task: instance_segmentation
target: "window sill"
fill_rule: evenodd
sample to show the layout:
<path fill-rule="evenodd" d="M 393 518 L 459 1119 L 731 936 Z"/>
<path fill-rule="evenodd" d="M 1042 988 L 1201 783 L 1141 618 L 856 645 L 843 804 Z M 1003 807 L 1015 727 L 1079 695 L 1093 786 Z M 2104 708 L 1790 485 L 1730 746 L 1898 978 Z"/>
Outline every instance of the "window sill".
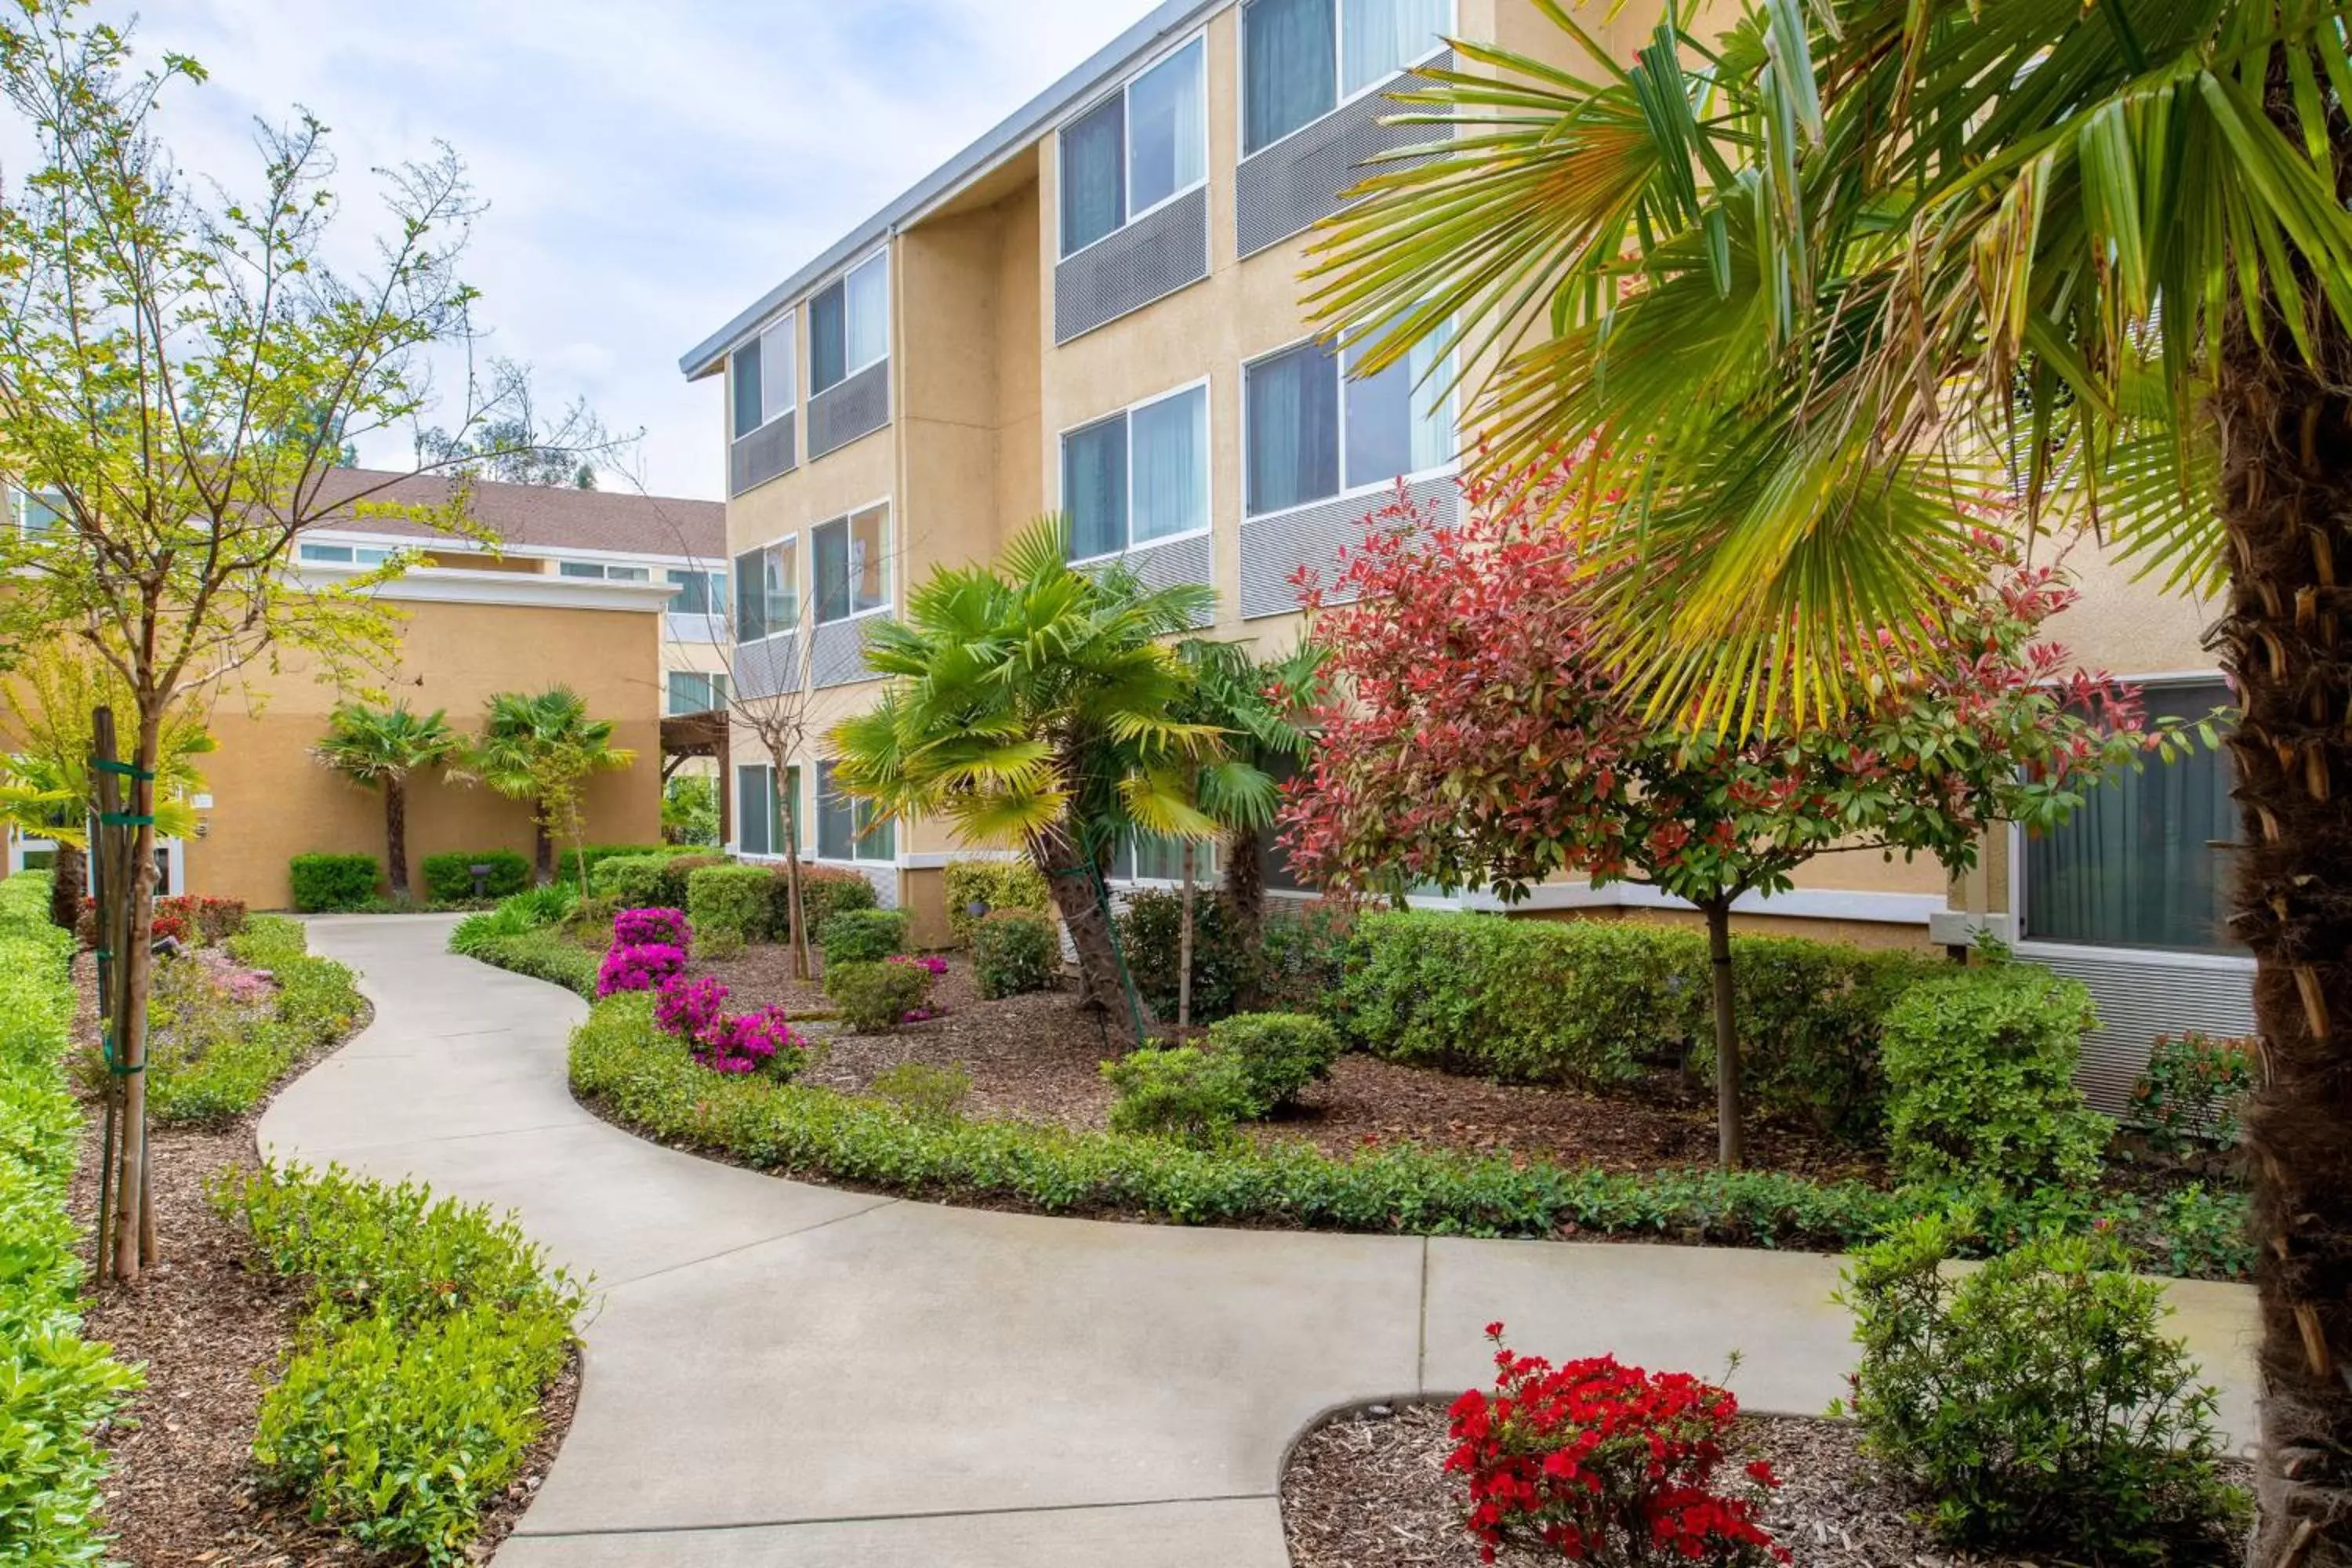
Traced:
<path fill-rule="evenodd" d="M 1341 490 L 1332 496 L 1312 500 L 1273 510 L 1245 514 L 1243 521 L 1245 525 L 1275 521 L 1321 507 L 1393 495 L 1401 482 L 1408 489 L 1439 479 L 1457 478 L 1461 470 L 1458 459 L 1441 466 L 1375 483 Z"/>
<path fill-rule="evenodd" d="M 1205 174 L 1201 179 L 1190 184 L 1146 207 L 1130 214 L 1118 226 L 1073 250 L 1061 253 L 1057 259 L 1057 265 L 1073 260 L 1112 239 L 1137 225 L 1207 186 L 1210 181 Z"/>
<path fill-rule="evenodd" d="M 832 626 L 845 625 L 891 615 L 894 611 L 894 605 L 885 605 L 869 609 L 854 612 L 846 616 L 818 619 L 814 623 L 815 629 L 820 630 Z"/>
<path fill-rule="evenodd" d="M 1145 541 L 1131 542 L 1121 548 L 1084 557 L 1067 559 L 1066 565 L 1079 568 L 1105 563 L 1125 558 L 1148 553 L 1161 548 L 1185 542 L 1211 535 L 1214 531 L 1213 524 Z"/>

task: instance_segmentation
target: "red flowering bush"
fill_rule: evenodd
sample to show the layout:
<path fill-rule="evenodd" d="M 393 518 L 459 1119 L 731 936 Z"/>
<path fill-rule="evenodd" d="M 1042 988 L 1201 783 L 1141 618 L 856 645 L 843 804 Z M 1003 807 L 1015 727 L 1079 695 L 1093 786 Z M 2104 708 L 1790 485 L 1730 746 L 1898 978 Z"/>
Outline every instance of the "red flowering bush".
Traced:
<path fill-rule="evenodd" d="M 1489 1324 L 1497 1373 L 1493 1392 L 1467 1391 L 1450 1407 L 1450 1434 L 1457 1445 L 1444 1468 L 1467 1479 L 1469 1510 L 1465 1522 L 1488 1563 L 1507 1542 L 1545 1547 L 1570 1561 L 1629 1568 L 1638 1564 L 1696 1563 L 1714 1568 L 1752 1568 L 1792 1560 L 1756 1521 L 1762 1498 L 1779 1483 L 1765 1463 L 1749 1464 L 1733 1492 L 1717 1490 L 1717 1476 L 1738 1408 L 1733 1394 L 1685 1373 L 1651 1373 L 1605 1356 L 1554 1365 L 1540 1358 L 1518 1356 L 1503 1344 L 1503 1324 Z"/>
<path fill-rule="evenodd" d="M 150 938 L 158 941 L 170 937 L 186 943 L 192 931 L 205 943 L 216 942 L 244 929 L 247 907 L 239 900 L 177 895 L 155 900 Z M 75 934 L 83 946 L 95 948 L 98 944 L 98 917 L 96 901 L 87 897 L 81 900 Z"/>

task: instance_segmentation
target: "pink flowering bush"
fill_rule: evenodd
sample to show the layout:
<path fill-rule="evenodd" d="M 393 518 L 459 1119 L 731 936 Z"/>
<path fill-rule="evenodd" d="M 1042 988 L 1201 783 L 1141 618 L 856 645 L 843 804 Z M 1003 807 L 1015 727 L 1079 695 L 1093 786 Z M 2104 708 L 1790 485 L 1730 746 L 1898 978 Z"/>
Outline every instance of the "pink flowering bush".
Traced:
<path fill-rule="evenodd" d="M 885 961 L 889 963 L 922 970 L 933 983 L 945 975 L 949 965 L 944 958 L 937 955 L 892 955 Z M 900 1021 L 905 1024 L 924 1022 L 942 1016 L 947 1010 L 944 1005 L 931 1001 L 927 994 L 924 999 L 903 1013 Z"/>
<path fill-rule="evenodd" d="M 670 977 L 660 985 L 655 1006 L 656 1022 L 665 1032 L 698 1043 L 711 1037 L 725 1016 L 723 1008 L 730 992 L 725 984 L 712 977 L 688 978 L 681 974 Z"/>
<path fill-rule="evenodd" d="M 668 945 L 690 953 L 692 946 L 692 931 L 686 913 L 678 909 L 656 907 L 622 910 L 613 918 L 613 939 L 614 946 Z"/>
<path fill-rule="evenodd" d="M 663 942 L 624 944 L 616 942 L 604 956 L 599 971 L 596 994 L 600 999 L 625 991 L 655 991 L 664 981 L 683 972 L 688 959 L 684 949 Z"/>
<path fill-rule="evenodd" d="M 728 1076 L 745 1076 L 762 1069 L 790 1079 L 808 1061 L 809 1041 L 790 1026 L 783 1008 L 772 1005 L 744 1015 L 729 1015 L 724 1009 L 730 992 L 725 984 L 711 977 L 689 978 L 678 973 L 662 983 L 655 1005 L 655 1021 L 661 1029 L 685 1041 L 696 1063 Z"/>

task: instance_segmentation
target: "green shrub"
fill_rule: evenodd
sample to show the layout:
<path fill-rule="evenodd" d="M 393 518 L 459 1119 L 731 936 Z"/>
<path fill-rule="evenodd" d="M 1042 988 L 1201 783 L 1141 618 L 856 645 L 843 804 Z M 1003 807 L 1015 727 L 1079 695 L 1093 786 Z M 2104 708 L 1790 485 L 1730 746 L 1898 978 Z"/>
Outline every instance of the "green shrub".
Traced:
<path fill-rule="evenodd" d="M 1234 1062 L 1247 1089 L 1253 1120 L 1292 1103 L 1309 1084 L 1325 1079 L 1343 1049 L 1341 1041 L 1328 1022 L 1311 1016 L 1288 1013 L 1258 1013 L 1225 1018 L 1210 1026 L 1208 1049 Z"/>
<path fill-rule="evenodd" d="M 1128 894 L 1117 920 L 1118 936 L 1129 972 L 1139 993 L 1158 1016 L 1171 1019 L 1177 1015 L 1181 952 L 1182 898 L 1179 892 L 1145 889 Z M 1192 1021 L 1202 1024 L 1231 1016 L 1251 977 L 1252 958 L 1229 906 L 1217 895 L 1200 889 L 1194 898 L 1194 942 L 1192 965 Z"/>
<path fill-rule="evenodd" d="M 1257 1006 L 1278 1010 L 1328 1015 L 1335 1013 L 1346 972 L 1357 918 L 1352 909 L 1318 900 L 1302 904 L 1285 901 L 1272 908 L 1261 923 L 1252 980 Z"/>
<path fill-rule="evenodd" d="M 878 895 L 872 881 L 856 871 L 803 865 L 802 868 L 803 919 L 813 944 L 828 921 L 836 914 L 877 908 Z M 776 942 L 790 940 L 790 879 L 786 867 L 771 868 L 769 926 Z"/>
<path fill-rule="evenodd" d="M 530 889 L 501 900 L 493 910 L 474 912 L 457 923 L 448 941 L 449 952 L 488 962 L 486 947 L 494 942 L 556 926 L 566 919 L 579 901 L 576 889 L 560 882 L 542 888 Z"/>
<path fill-rule="evenodd" d="M 204 963 L 189 958 L 162 960 L 153 970 L 147 1074 L 149 1112 L 163 1125 L 219 1122 L 244 1114 L 261 1103 L 302 1056 L 349 1033 L 363 1007 L 352 971 L 341 963 L 310 955 L 301 922 L 282 917 L 257 916 L 225 945 L 238 963 L 270 972 L 277 987 L 262 1015 L 219 992 Z"/>
<path fill-rule="evenodd" d="M 1113 1132 L 1169 1136 L 1195 1148 L 1211 1148 L 1229 1139 L 1235 1124 L 1258 1113 L 1250 1080 L 1238 1059 L 1222 1053 L 1183 1047 L 1169 1049 L 1139 1049 L 1101 1066 L 1102 1074 L 1118 1092 L 1108 1118 Z"/>
<path fill-rule="evenodd" d="M 970 947 L 984 913 L 1022 909 L 1047 914 L 1051 910 L 1051 897 L 1045 878 L 1027 858 L 992 860 L 971 859 L 950 861 L 943 872 L 943 892 L 950 936 L 957 946 Z M 969 908 L 975 902 L 987 906 L 982 917 L 971 915 Z"/>
<path fill-rule="evenodd" d="M 656 844 L 589 846 L 580 849 L 562 851 L 558 863 L 558 879 L 569 881 L 576 887 L 584 879 L 593 883 L 594 869 L 603 862 L 613 858 L 673 855 L 679 852 L 678 847 Z"/>
<path fill-rule="evenodd" d="M 914 1120 L 931 1125 L 957 1121 L 972 1083 L 968 1071 L 912 1060 L 898 1064 L 877 1076 L 870 1084 L 870 1093 L 898 1107 Z"/>
<path fill-rule="evenodd" d="M 651 907 L 688 909 L 689 900 L 689 882 L 694 872 L 709 868 L 734 864 L 723 855 L 709 853 L 677 853 L 667 857 L 662 873 L 654 885 L 649 901 L 636 907 Z"/>
<path fill-rule="evenodd" d="M 729 962 L 741 957 L 748 944 L 740 931 L 722 928 L 706 932 L 696 933 L 695 949 L 696 957 L 708 962 Z"/>
<path fill-rule="evenodd" d="M 1869 1452 L 1929 1496 L 1939 1532 L 1958 1545 L 2029 1548 L 2038 1556 L 2084 1551 L 2100 1562 L 2211 1562 L 2246 1506 L 2217 1476 L 2213 1391 L 2199 1384 L 2184 1346 L 2160 1331 L 2168 1309 L 2161 1284 L 2129 1274 L 2130 1258 L 2115 1240 L 2099 1236 L 2039 1239 L 1965 1273 L 1946 1269 L 1956 1243 L 1956 1223 L 1935 1216 L 1911 1224 L 1853 1261 L 1841 1300 L 1854 1311 L 1862 1357 L 1853 1402 Z"/>
<path fill-rule="evenodd" d="M 375 902 L 381 866 L 373 856 L 311 853 L 294 856 L 289 862 L 289 874 L 294 909 L 300 912 L 329 912 L 364 910 Z"/>
<path fill-rule="evenodd" d="M 814 928 L 827 971 L 838 963 L 877 962 L 908 950 L 908 920 L 903 912 L 877 910 L 845 910 Z"/>
<path fill-rule="evenodd" d="M 1049 917 L 1024 909 L 993 911 L 980 922 L 973 940 L 974 965 L 979 990 L 983 998 L 994 999 L 1048 989 L 1055 984 L 1061 968 L 1058 930 Z"/>
<path fill-rule="evenodd" d="M 687 910 L 697 931 L 733 931 L 748 941 L 766 941 L 770 937 L 768 893 L 769 873 L 763 867 L 722 863 L 692 870 L 687 880 Z"/>
<path fill-rule="evenodd" d="M 1890 1148 L 1895 1170 L 1906 1180 L 1930 1182 L 1994 1181 L 2021 1191 L 2046 1182 L 2086 1181 L 2095 1175 L 2112 1128 L 2105 1119 L 2086 1110 L 2074 1080 L 2083 1032 L 2096 1022 L 2087 993 L 2080 984 L 2030 965 L 2006 964 L 1914 986 L 1890 1009 L 1884 1026 L 1884 1057 L 1890 1094 Z"/>
<path fill-rule="evenodd" d="M 658 903 L 671 856 L 646 856 L 614 857 L 599 862 L 590 876 L 590 891 L 594 896 L 612 899 L 622 908 L 679 907 Z"/>
<path fill-rule="evenodd" d="M 0 880 L 0 1561 L 46 1567 L 102 1561 L 99 1489 L 106 1467 L 90 1434 L 125 1403 L 142 1377 L 82 1338 L 80 1240 L 67 1206 L 84 1122 L 61 1070 L 76 1005 L 67 966 L 74 947 L 72 935 L 48 922 L 49 878 L 43 873 L 23 873 Z"/>
<path fill-rule="evenodd" d="M 906 1015 L 924 1004 L 933 982 L 929 971 L 919 963 L 881 961 L 833 961 L 829 956 L 824 969 L 824 994 L 835 1003 L 851 1031 L 859 1034 L 892 1033 L 901 1026 Z"/>
<path fill-rule="evenodd" d="M 488 850 L 478 852 L 452 852 L 425 856 L 420 864 L 427 899 L 437 903 L 462 903 L 483 897 L 498 900 L 526 889 L 532 871 L 529 858 L 510 850 Z M 478 895 L 472 868 L 478 866 L 488 868 L 483 879 L 484 892 Z"/>
<path fill-rule="evenodd" d="M 2256 1085 L 2253 1041 L 2220 1038 L 2193 1031 L 2162 1037 L 2153 1044 L 2149 1066 L 2134 1085 L 2127 1125 L 2143 1134 L 2152 1151 L 2174 1155 L 2200 1146 L 2231 1148 L 2239 1141 L 2239 1108 Z"/>
<path fill-rule="evenodd" d="M 506 970 L 555 984 L 593 1001 L 600 962 L 599 956 L 554 929 L 540 928 L 516 933 L 490 937 L 465 955 Z"/>

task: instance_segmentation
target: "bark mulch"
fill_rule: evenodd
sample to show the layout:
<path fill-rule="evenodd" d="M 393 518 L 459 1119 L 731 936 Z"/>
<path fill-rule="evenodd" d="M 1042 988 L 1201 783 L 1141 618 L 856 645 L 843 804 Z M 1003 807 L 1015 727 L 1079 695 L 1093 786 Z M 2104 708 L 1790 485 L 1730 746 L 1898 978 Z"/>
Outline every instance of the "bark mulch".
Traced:
<path fill-rule="evenodd" d="M 1282 1506 L 1292 1568 L 1478 1568 L 1478 1546 L 1462 1527 L 1462 1483 L 1441 1468 L 1451 1448 L 1444 1410 L 1433 1405 L 1403 1405 L 1349 1413 L 1308 1434 L 1295 1449 L 1283 1481 Z M 1857 1451 L 1858 1433 L 1849 1424 L 1801 1418 L 1748 1416 L 1741 1419 L 1738 1463 L 1763 1458 L 1781 1479 L 1763 1522 L 1800 1568 L 2055 1568 L 2060 1558 L 1983 1557 L 1952 1552 L 1911 1517 L 1919 1508 Z M 1559 1558 L 1510 1550 L 1496 1562 L 1522 1568 Z M 2212 1564 L 2232 1562 L 2235 1554 L 2217 1545 Z"/>

